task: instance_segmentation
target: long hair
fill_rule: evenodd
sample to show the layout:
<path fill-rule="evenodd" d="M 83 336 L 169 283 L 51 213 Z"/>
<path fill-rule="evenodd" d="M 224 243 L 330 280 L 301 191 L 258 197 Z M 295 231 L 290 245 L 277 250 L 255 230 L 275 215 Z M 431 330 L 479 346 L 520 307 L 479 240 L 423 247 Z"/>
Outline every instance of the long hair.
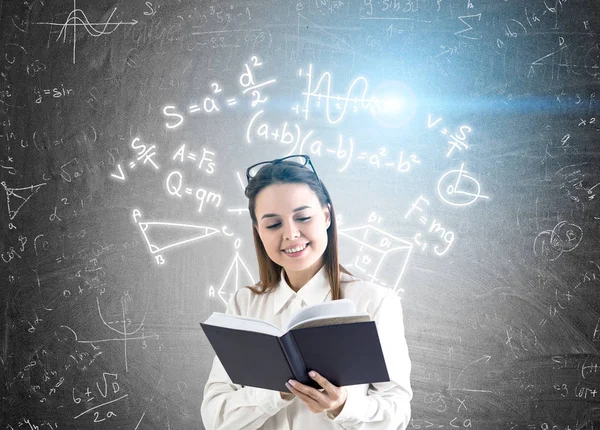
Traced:
<path fill-rule="evenodd" d="M 272 184 L 303 184 L 308 186 L 316 195 L 322 207 L 329 206 L 330 216 L 330 225 L 327 230 L 328 242 L 323 255 L 324 264 L 331 290 L 331 300 L 341 299 L 341 272 L 351 275 L 344 267 L 339 264 L 337 234 L 336 216 L 331 198 L 325 186 L 312 170 L 292 161 L 284 161 L 264 165 L 250 181 L 245 190 L 245 194 L 249 201 L 248 207 L 252 221 L 253 238 L 258 262 L 260 281 L 254 286 L 246 286 L 257 294 L 267 293 L 278 285 L 281 280 L 281 273 L 282 267 L 271 260 L 266 251 L 256 228 L 258 224 L 255 212 L 256 198 L 260 191 Z"/>

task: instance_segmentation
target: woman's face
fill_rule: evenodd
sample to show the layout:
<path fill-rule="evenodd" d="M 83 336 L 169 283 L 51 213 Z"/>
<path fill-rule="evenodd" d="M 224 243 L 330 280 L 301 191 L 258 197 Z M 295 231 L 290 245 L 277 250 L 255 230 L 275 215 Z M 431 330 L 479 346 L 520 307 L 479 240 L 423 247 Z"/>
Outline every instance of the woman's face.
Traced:
<path fill-rule="evenodd" d="M 270 259 L 284 268 L 289 278 L 308 280 L 319 270 L 323 263 L 322 257 L 328 243 L 327 230 L 330 225 L 330 212 L 328 207 L 322 207 L 316 195 L 306 184 L 272 184 L 260 191 L 256 197 L 255 206 L 258 233 Z"/>

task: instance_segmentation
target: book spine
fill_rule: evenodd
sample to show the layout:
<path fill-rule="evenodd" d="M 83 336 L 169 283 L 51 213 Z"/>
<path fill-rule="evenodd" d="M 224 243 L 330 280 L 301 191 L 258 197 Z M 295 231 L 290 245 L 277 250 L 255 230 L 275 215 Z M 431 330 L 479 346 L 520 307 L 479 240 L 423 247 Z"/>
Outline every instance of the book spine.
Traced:
<path fill-rule="evenodd" d="M 300 382 L 305 384 L 309 379 L 304 361 L 290 331 L 279 338 L 280 343 L 283 351 L 289 364 L 295 379 Z"/>

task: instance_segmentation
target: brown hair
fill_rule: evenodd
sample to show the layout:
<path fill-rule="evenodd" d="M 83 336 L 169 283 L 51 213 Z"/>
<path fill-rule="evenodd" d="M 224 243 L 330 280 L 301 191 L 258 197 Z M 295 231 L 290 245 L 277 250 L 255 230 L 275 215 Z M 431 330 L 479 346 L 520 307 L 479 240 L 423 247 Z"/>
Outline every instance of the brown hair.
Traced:
<path fill-rule="evenodd" d="M 352 275 L 339 263 L 338 252 L 336 216 L 330 196 L 325 186 L 312 170 L 292 161 L 281 161 L 275 163 L 265 164 L 251 180 L 245 190 L 245 194 L 249 201 L 248 207 L 252 221 L 253 238 L 259 267 L 260 281 L 254 286 L 246 286 L 257 294 L 262 294 L 268 292 L 277 286 L 281 279 L 281 267 L 270 259 L 264 247 L 256 228 L 258 223 L 255 212 L 256 197 L 261 190 L 272 184 L 303 184 L 309 187 L 316 195 L 322 207 L 329 206 L 331 224 L 327 230 L 328 242 L 323 255 L 323 259 L 331 290 L 331 300 L 341 299 L 341 280 L 340 271 Z"/>

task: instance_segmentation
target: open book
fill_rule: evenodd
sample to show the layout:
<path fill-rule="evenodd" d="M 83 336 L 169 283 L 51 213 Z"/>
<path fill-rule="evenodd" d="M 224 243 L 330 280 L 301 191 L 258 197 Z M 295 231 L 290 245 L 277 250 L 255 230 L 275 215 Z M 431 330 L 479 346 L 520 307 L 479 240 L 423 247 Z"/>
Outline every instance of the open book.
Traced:
<path fill-rule="evenodd" d="M 210 343 L 233 383 L 241 385 L 289 392 L 284 383 L 292 378 L 315 388 L 322 388 L 308 376 L 308 372 L 314 369 L 336 386 L 389 381 L 388 375 L 375 323 L 367 313 L 357 313 L 354 304 L 349 298 L 316 304 L 303 308 L 293 315 L 283 330 L 272 324 L 257 318 L 215 312 L 201 325 Z"/>

